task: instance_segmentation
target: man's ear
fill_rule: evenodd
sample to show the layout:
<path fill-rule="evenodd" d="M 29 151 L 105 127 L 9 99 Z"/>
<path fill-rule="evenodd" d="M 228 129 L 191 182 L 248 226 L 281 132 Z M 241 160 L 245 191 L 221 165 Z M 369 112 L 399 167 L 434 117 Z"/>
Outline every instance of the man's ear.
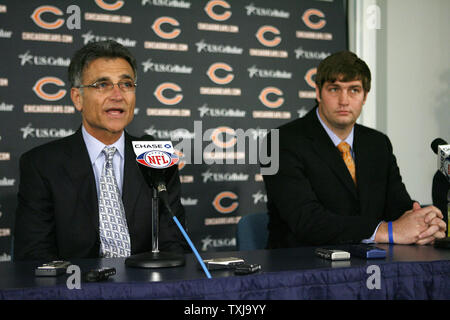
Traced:
<path fill-rule="evenodd" d="M 368 95 L 368 91 L 364 91 L 364 97 L 362 105 L 363 104 L 364 105 L 366 101 Z"/>
<path fill-rule="evenodd" d="M 320 99 L 321 101 L 320 96 L 320 92 L 318 87 L 317 84 L 315 89 L 316 93 L 316 99 L 319 104 L 321 102 Z"/>
<path fill-rule="evenodd" d="M 75 108 L 80 112 L 82 111 L 83 99 L 82 95 L 79 88 L 71 88 L 71 92 L 70 93 L 72 102 L 73 102 Z"/>

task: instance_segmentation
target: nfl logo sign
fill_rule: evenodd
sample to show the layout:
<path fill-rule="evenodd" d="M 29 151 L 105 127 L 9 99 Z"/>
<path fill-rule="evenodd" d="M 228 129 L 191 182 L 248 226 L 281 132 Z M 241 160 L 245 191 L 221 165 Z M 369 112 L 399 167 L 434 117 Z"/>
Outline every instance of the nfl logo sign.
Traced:
<path fill-rule="evenodd" d="M 177 155 L 167 152 L 159 150 L 151 150 L 141 154 L 136 158 L 137 162 L 148 167 L 159 169 L 167 168 L 178 163 L 179 159 Z"/>

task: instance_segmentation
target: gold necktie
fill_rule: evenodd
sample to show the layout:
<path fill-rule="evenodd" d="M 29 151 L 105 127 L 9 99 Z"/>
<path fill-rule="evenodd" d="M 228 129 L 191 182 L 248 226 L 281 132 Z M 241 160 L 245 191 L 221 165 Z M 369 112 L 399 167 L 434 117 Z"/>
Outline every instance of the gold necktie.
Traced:
<path fill-rule="evenodd" d="M 350 151 L 350 145 L 345 142 L 341 142 L 337 147 L 341 153 L 341 155 L 348 169 L 355 184 L 356 186 L 356 184 L 355 164 L 353 158 Z"/>

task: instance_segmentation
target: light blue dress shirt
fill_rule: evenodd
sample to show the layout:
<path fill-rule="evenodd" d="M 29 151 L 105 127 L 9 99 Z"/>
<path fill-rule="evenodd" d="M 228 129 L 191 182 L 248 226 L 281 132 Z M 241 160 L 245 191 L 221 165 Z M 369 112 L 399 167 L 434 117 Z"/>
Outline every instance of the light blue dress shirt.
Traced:
<path fill-rule="evenodd" d="M 316 114 L 321 124 L 336 147 L 343 141 L 347 142 L 350 146 L 351 155 L 355 161 L 355 155 L 353 149 L 354 131 L 354 127 L 352 127 L 352 129 L 350 133 L 346 139 L 345 140 L 341 140 L 333 131 L 329 129 L 325 123 L 322 120 L 318 112 L 318 107 L 316 110 Z M 363 243 L 374 243 L 376 233 L 379 227 L 383 221 L 378 224 L 378 225 L 375 230 L 375 231 L 371 237 L 372 238 L 362 240 Z"/>
<path fill-rule="evenodd" d="M 82 128 L 82 132 L 83 138 L 87 148 L 93 169 L 96 183 L 97 195 L 99 195 L 99 178 L 100 178 L 105 160 L 105 156 L 102 151 L 106 145 L 95 138 L 87 132 L 83 125 Z M 125 142 L 124 131 L 121 136 L 114 144 L 110 145 L 116 147 L 117 151 L 115 153 L 113 159 L 113 163 L 114 173 L 121 195 L 122 193 L 123 180 L 124 164 L 124 152 Z"/>

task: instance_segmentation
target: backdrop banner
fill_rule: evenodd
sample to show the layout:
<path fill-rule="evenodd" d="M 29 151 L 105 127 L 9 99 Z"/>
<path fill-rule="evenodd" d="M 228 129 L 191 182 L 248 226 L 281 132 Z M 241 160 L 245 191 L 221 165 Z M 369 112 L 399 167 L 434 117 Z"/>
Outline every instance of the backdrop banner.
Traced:
<path fill-rule="evenodd" d="M 113 39 L 127 47 L 136 57 L 138 64 L 135 119 L 126 130 L 133 135 L 151 134 L 158 140 L 171 140 L 180 158 L 179 168 L 182 185 L 182 201 L 186 210 L 188 232 L 199 251 L 230 251 L 236 248 L 236 223 L 246 214 L 266 211 L 267 198 L 258 163 L 259 145 L 267 131 L 302 116 L 315 106 L 314 79 L 318 63 L 330 54 L 347 48 L 347 27 L 346 2 L 342 0 L 309 0 L 287 1 L 265 0 L 89 0 L 30 0 L 24 1 L 0 0 L 0 260 L 11 260 L 13 234 L 19 177 L 18 164 L 21 154 L 36 146 L 74 133 L 81 124 L 81 116 L 72 104 L 66 70 L 74 52 L 89 42 Z"/>

